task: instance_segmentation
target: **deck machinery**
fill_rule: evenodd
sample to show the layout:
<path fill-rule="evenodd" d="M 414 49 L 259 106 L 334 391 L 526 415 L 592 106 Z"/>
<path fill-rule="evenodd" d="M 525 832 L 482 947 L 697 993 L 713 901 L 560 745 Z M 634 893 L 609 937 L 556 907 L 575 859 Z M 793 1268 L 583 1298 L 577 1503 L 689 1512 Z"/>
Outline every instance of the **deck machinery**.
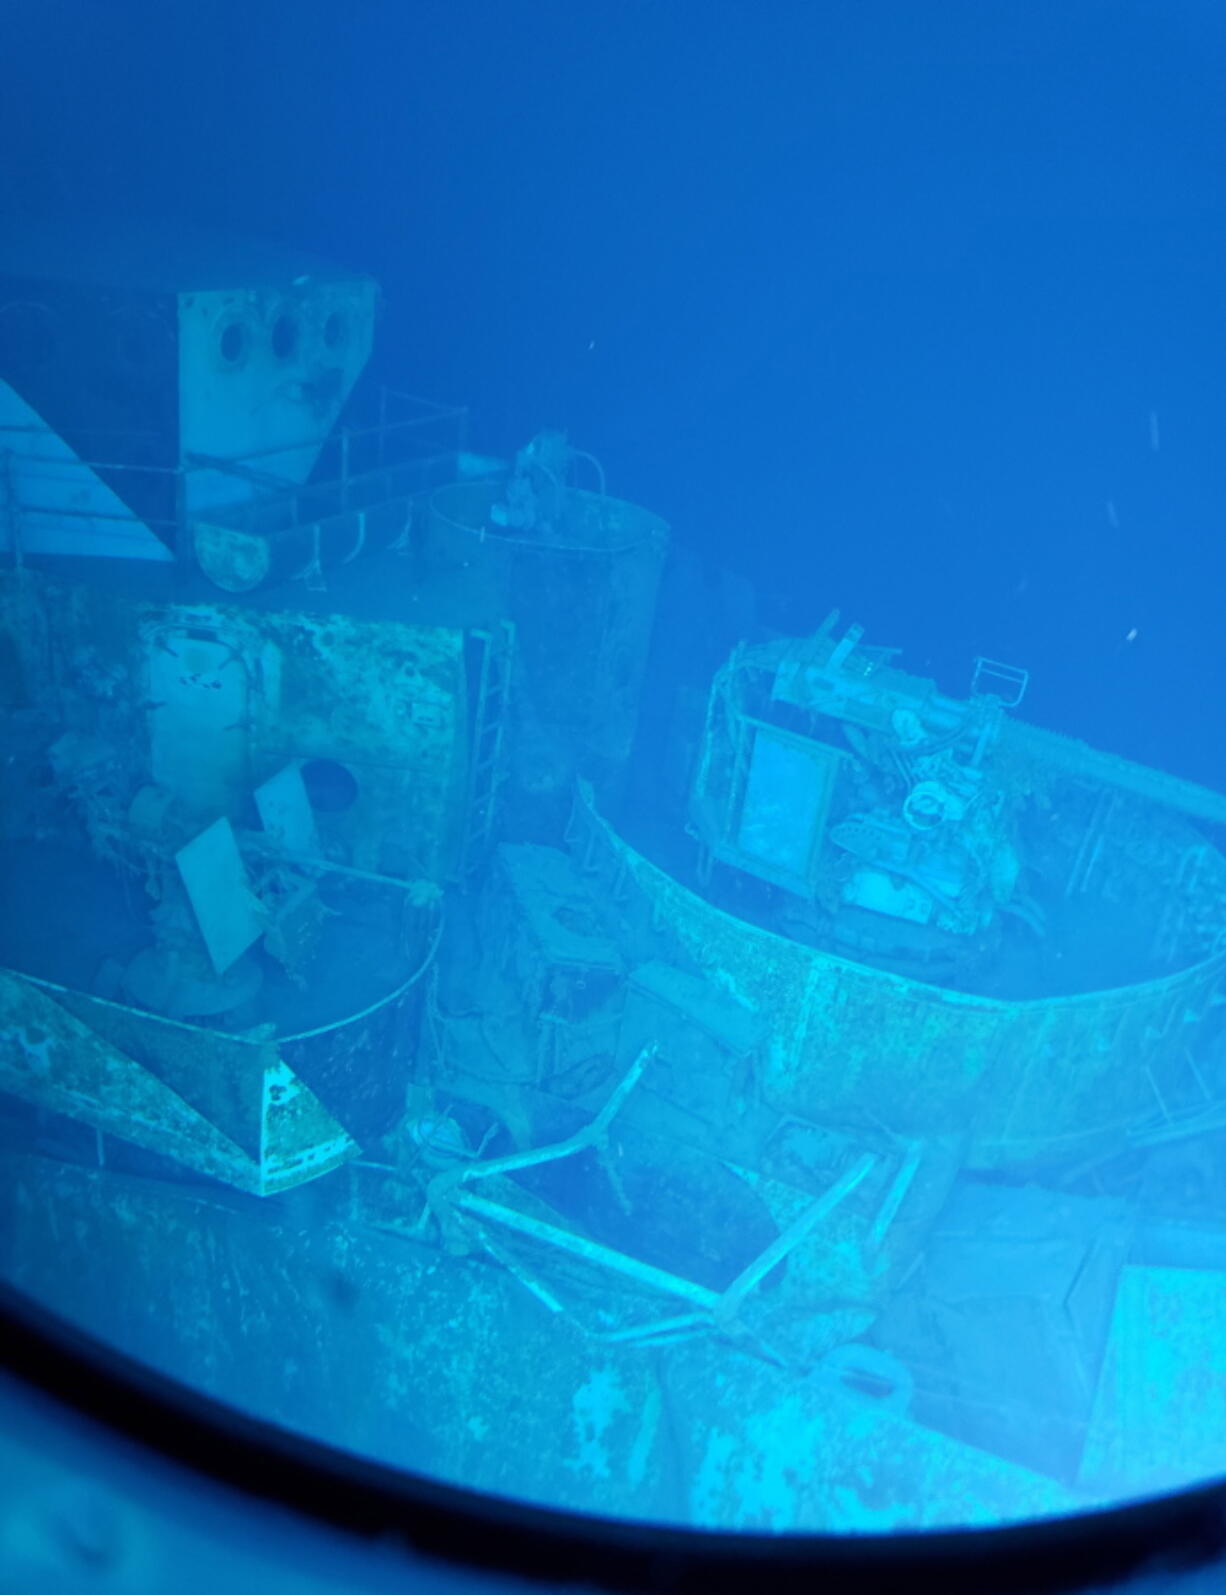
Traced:
<path fill-rule="evenodd" d="M 139 1345 L 154 1280 L 179 1267 L 183 1304 L 147 1336 L 224 1394 L 238 1377 L 197 1341 L 202 1321 L 224 1340 L 241 1297 L 277 1418 L 470 1482 L 726 1526 L 851 1526 L 947 1514 L 1058 1509 L 1123 1480 L 1102 1406 L 1124 1273 L 1136 1264 L 1136 1200 L 1153 1148 L 1208 1144 L 1226 1120 L 1220 1029 L 1226 865 L 1212 841 L 1226 798 L 1021 721 L 1026 672 L 980 658 L 966 699 L 949 698 L 832 616 L 810 638 L 739 644 L 712 681 L 677 825 L 646 824 L 635 804 L 635 731 L 668 528 L 654 514 L 609 496 L 598 464 L 551 433 L 501 463 L 466 449 L 463 412 L 383 394 L 369 423 L 341 405 L 369 350 L 373 285 L 289 261 L 245 281 L 240 261 L 149 285 L 143 321 L 159 331 L 146 380 L 182 397 L 170 439 L 91 450 L 69 380 L 18 339 L 1 374 L 0 675 L 7 723 L 0 1083 L 14 1224 L 4 1271 L 92 1325 L 108 1287 L 125 1300 L 124 1333 Z M 43 331 L 68 312 L 103 361 L 142 303 L 131 281 L 68 282 L 43 262 L 23 266 L 14 304 Z M 573 1402 L 516 1409 L 542 1459 L 575 1427 L 565 1467 L 528 1469 L 488 1441 L 496 1410 L 543 1333 Z M 77 1211 L 81 1246 L 110 1244 L 122 1287 L 58 1265 L 41 1214 Z M 450 1382 L 452 1405 L 414 1415 L 413 1455 L 377 1429 L 408 1380 Z M 1029 1342 L 1024 1397 L 1003 1404 L 983 1356 L 1003 1328 Z M 335 1382 L 359 1314 L 369 1302 L 367 1388 Z M 302 1290 L 323 1246 L 329 1291 L 304 1314 Z M 213 1237 L 194 1263 L 174 1241 L 187 1227 Z M 461 1351 L 435 1334 L 440 1315 L 463 1328 Z M 717 1416 L 711 1392 L 736 1388 L 741 1407 Z M 141 412 L 140 372 L 124 367 L 129 406 Z M 312 1409 L 304 1366 L 331 1404 Z M 233 1284 L 259 1256 L 261 1284 Z M 656 672 L 656 701 L 680 687 Z"/>

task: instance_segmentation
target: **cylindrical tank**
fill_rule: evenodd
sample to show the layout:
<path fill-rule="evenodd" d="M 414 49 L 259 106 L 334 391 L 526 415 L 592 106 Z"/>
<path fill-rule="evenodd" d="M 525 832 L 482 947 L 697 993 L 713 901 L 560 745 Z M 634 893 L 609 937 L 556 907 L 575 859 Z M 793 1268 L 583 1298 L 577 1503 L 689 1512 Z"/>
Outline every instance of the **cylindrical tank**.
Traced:
<path fill-rule="evenodd" d="M 518 708 L 532 723 L 564 738 L 585 770 L 598 777 L 623 764 L 632 747 L 668 528 L 661 518 L 635 505 L 597 493 L 571 488 L 561 489 L 561 510 L 547 532 L 518 533 L 497 525 L 493 512 L 507 491 L 504 481 L 477 481 L 447 486 L 434 492 L 422 556 L 428 569 L 454 567 L 491 612 L 483 620 L 512 619 L 518 632 Z"/>

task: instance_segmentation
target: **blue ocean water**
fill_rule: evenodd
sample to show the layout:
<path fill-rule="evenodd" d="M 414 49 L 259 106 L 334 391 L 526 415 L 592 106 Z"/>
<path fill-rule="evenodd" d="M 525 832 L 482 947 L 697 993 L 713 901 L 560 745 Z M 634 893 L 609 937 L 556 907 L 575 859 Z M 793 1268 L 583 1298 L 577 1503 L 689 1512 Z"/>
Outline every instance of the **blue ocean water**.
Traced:
<path fill-rule="evenodd" d="M 1062 1513 L 1219 1471 L 1226 1361 L 1223 1141 L 1215 1112 L 1226 1095 L 1217 974 L 1159 1012 L 1121 1004 L 1109 1027 L 1000 1042 L 1014 1071 L 1137 1051 L 1187 1018 L 1192 1075 L 1142 1110 L 1119 1085 L 1124 1163 L 1051 1150 L 1084 1130 L 1071 1106 L 1043 1161 L 960 1157 L 991 1109 L 962 1105 L 959 1063 L 922 1028 L 919 999 L 804 986 L 810 1016 L 860 1009 L 838 1041 L 870 1084 L 805 1096 L 796 1084 L 818 1017 L 771 1041 L 787 983 L 755 940 L 721 953 L 715 916 L 682 933 L 680 898 L 645 882 L 657 868 L 740 924 L 811 950 L 821 934 L 780 907 L 780 858 L 805 879 L 818 784 L 751 817 L 792 830 L 755 872 L 691 854 L 712 839 L 688 805 L 707 714 L 707 688 L 735 646 L 811 637 L 835 607 L 907 671 L 963 702 L 979 657 L 1026 672 L 1025 720 L 1217 793 L 1226 791 L 1225 537 L 1226 18 L 1206 4 L 560 3 L 36 4 L 8 7 L 0 82 L 1 329 L 41 327 L 36 277 L 12 267 L 27 239 L 55 233 L 70 257 L 140 226 L 318 256 L 380 285 L 372 348 L 362 379 L 468 408 L 466 448 L 502 463 L 552 428 L 598 458 L 613 496 L 669 523 L 668 558 L 549 581 L 452 556 L 420 619 L 466 639 L 412 659 L 416 738 L 454 701 L 473 717 L 472 768 L 496 756 L 480 729 L 500 601 L 515 615 L 530 681 L 506 736 L 506 807 L 471 834 L 512 851 L 451 869 L 352 815 L 392 812 L 392 755 L 360 750 L 394 681 L 388 649 L 334 629 L 319 657 L 344 662 L 334 697 L 284 663 L 284 746 L 267 719 L 250 752 L 253 785 L 300 758 L 318 847 L 350 872 L 268 952 L 267 1012 L 236 988 L 227 1032 L 251 1050 L 273 1041 L 354 1143 L 348 1167 L 263 1199 L 180 1159 L 27 1088 L 5 1123 L 5 1206 L 46 1216 L 8 1225 L 6 1276 L 139 1357 L 242 1408 L 398 1466 L 578 1510 L 736 1529 L 881 1531 Z M 73 600 L 26 601 L 23 580 L 77 574 L 5 540 L 17 639 L 0 656 L 13 767 L 29 759 L 39 831 L 14 798 L 3 832 L 3 966 L 115 1006 L 159 1007 L 123 970 L 166 926 L 140 877 L 109 874 L 122 848 L 72 808 L 110 779 L 126 826 L 135 796 L 88 745 L 120 701 L 144 715 L 151 686 L 108 671 L 108 621 L 78 641 Z M 1171 975 L 1121 924 L 1132 892 L 1147 936 L 1172 901 L 1170 941 L 1206 965 L 1222 950 L 1213 820 L 1178 849 L 1143 818 L 1119 847 L 1149 883 L 1042 920 L 1085 956 L 1075 977 L 1035 951 L 948 985 L 969 1002 L 1081 995 Z M 806 1278 L 794 1236 L 744 1337 L 709 1335 L 712 1306 L 871 1142 L 883 1185 L 862 1227 L 887 1233 L 917 1179 L 907 1148 L 929 1134 L 954 1174 L 883 1298 L 828 1258 L 821 1309 L 777 1346 L 770 1313 Z M 519 1179 L 518 1232 L 501 1215 L 463 1246 L 438 1217 L 449 1170 L 584 1136 L 667 1012 L 684 1018 L 642 1076 L 668 1106 Z M 599 908 L 657 891 L 632 949 L 593 919 L 557 856 L 575 848 L 574 775 L 604 799 L 635 859 L 596 877 Z M 108 1038 L 237 1143 L 256 1134 L 243 1090 L 189 1042 L 140 1040 L 115 1019 Z M 329 573 L 252 604 L 387 625 L 418 619 L 367 557 L 364 522 L 347 600 Z M 216 765 L 267 687 L 197 613 L 165 645 L 205 648 L 194 677 L 216 679 Z M 689 1286 L 647 1322 L 603 1301 L 555 1226 Z M 403 973 L 406 988 L 349 1050 L 324 1055 L 329 1006 L 306 945 L 326 947 L 362 1021 Z M 77 739 L 46 758 L 16 679 L 59 639 L 61 729 Z M 911 1076 L 873 1074 L 872 1027 L 900 1038 L 949 1107 L 916 1107 Z M 583 645 L 610 595 L 647 622 L 625 665 Z M 44 1267 L 59 1225 L 101 1264 L 87 1287 Z M 1030 818 L 982 870 L 1040 870 L 1045 844 Z M 876 951 L 879 974 L 942 985 L 902 939 Z M 592 1034 L 629 990 L 617 1040 L 554 1054 L 554 1032 Z M 1205 1421 L 1181 1459 L 1149 1390 Z M 105 560 L 120 614 L 163 600 Z M 510 496 L 474 525 L 482 551 L 518 511 Z M 1100 855 L 1058 836 L 1071 881 L 1088 879 Z M 520 934 L 547 899 L 570 944 Z M 735 712 L 768 721 L 782 695 L 756 684 Z M 95 416 L 127 402 L 83 361 Z M 739 1128 L 765 1102 L 778 1120 L 750 1154 Z M 817 701 L 793 697 L 777 722 L 779 750 Z M 983 1315 L 973 1354 L 951 1322 L 973 1297 Z M 1075 1339 L 1067 1361 L 998 1352 Z M 302 884 L 263 881 L 265 910 L 280 912 Z M 616 737 L 629 712 L 640 754 L 622 771 Z M 197 995 L 159 1011 L 175 1023 L 202 1018 Z M 249 794 L 227 809 L 236 830 L 258 825 Z M 1033 1134 L 1024 1104 L 991 1134 Z M 400 811 L 437 801 L 414 776 Z M 368 963 L 348 925 L 385 938 Z M 544 525 L 550 466 L 531 479 Z M 596 821 L 583 867 L 603 868 Z M 865 950 L 845 927 L 839 960 Z M 83 1213 L 112 1216 L 93 1240 Z"/>

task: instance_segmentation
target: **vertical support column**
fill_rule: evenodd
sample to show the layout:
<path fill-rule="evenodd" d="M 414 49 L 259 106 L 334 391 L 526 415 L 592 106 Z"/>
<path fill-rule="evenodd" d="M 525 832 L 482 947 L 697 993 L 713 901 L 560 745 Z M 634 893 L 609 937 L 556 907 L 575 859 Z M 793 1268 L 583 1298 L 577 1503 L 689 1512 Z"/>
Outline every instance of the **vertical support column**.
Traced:
<path fill-rule="evenodd" d="M 174 493 L 174 542 L 173 553 L 179 569 L 185 569 L 194 563 L 194 554 L 189 533 L 189 496 L 187 486 L 187 467 L 181 463 L 175 468 Z"/>
<path fill-rule="evenodd" d="M 15 455 L 11 449 L 0 449 L 0 525 L 5 531 L 9 545 L 12 551 L 14 567 L 20 571 L 23 566 L 23 556 L 20 521 L 20 508 L 17 497 L 15 462 Z"/>

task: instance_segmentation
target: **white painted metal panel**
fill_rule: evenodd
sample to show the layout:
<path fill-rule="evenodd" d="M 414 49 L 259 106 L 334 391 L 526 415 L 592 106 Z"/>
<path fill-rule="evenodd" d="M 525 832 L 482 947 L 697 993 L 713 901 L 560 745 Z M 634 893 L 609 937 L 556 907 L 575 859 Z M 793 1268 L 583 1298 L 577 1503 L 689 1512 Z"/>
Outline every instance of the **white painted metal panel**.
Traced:
<path fill-rule="evenodd" d="M 314 815 L 302 776 L 300 763 L 293 761 L 255 789 L 255 801 L 264 830 L 273 843 L 289 852 L 315 857 L 320 851 Z"/>
<path fill-rule="evenodd" d="M 229 821 L 221 818 L 176 852 L 176 862 L 216 973 L 223 975 L 262 934 L 266 923 L 259 900 L 250 889 L 245 868 Z"/>
<path fill-rule="evenodd" d="M 6 382 L 0 381 L 0 550 L 10 554 L 85 556 L 170 561 L 173 554 L 97 475 Z"/>

